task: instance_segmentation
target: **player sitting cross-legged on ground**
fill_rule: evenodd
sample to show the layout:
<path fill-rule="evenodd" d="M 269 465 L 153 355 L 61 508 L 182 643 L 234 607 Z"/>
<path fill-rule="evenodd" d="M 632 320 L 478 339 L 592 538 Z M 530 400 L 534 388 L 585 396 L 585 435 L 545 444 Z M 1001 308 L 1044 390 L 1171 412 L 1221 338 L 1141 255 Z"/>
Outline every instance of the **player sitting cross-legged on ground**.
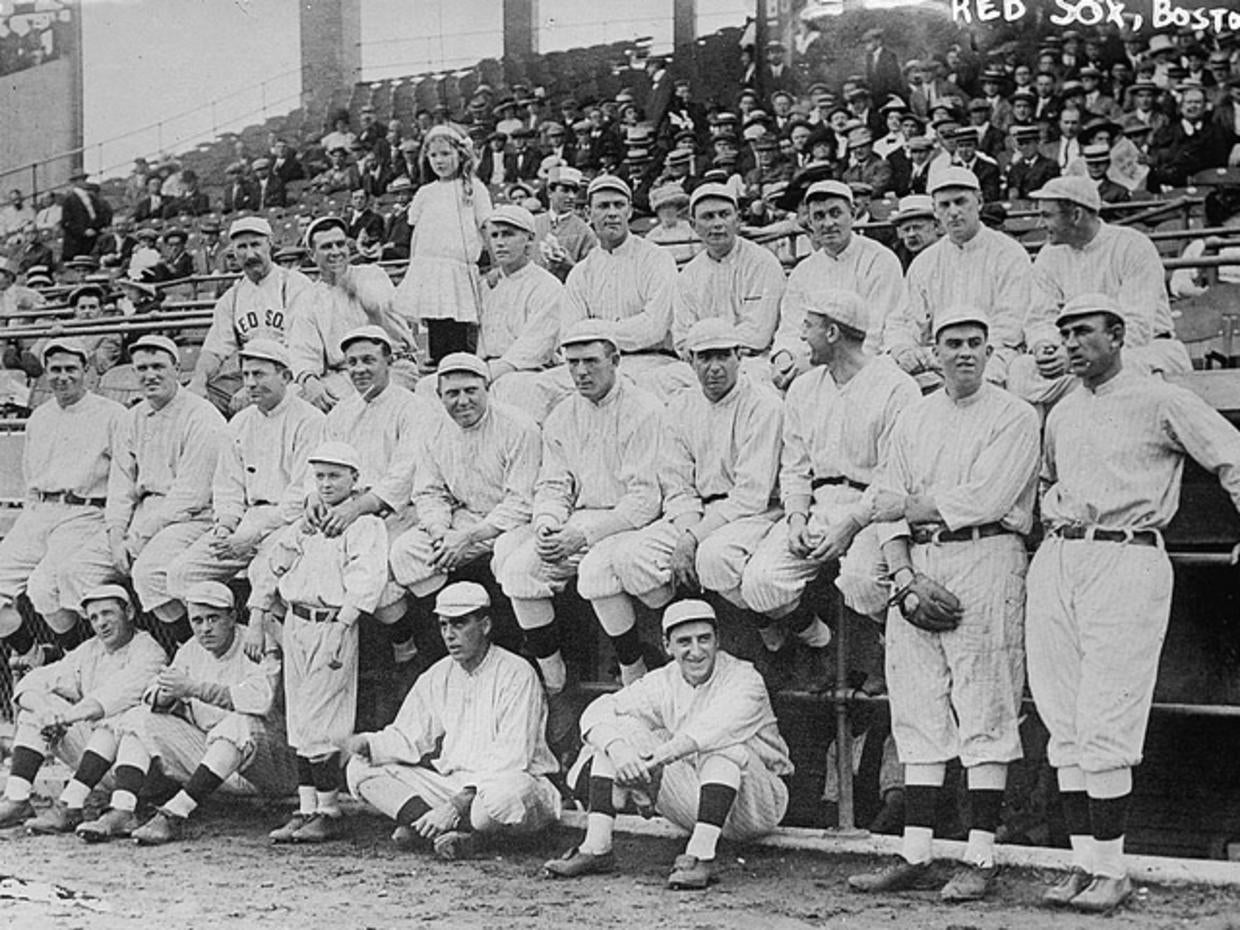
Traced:
<path fill-rule="evenodd" d="M 83 840 L 94 842 L 132 834 L 138 845 L 158 845 L 181 839 L 188 816 L 222 785 L 231 793 L 285 795 L 296 785 L 294 756 L 284 743 L 283 716 L 274 703 L 280 666 L 271 656 L 260 663 L 247 657 L 238 631 L 232 591 L 220 582 L 205 581 L 194 584 L 187 592 L 188 614 L 194 638 L 181 647 L 170 666 L 160 671 L 147 687 L 142 704 L 126 712 L 112 728 L 116 736 L 114 787 L 109 808 L 98 819 L 81 824 L 76 831 Z M 147 823 L 138 828 L 135 810 L 140 791 L 156 766 L 163 782 L 175 781 L 184 785 Z"/>
<path fill-rule="evenodd" d="M 487 837 L 537 832 L 558 819 L 559 795 L 547 777 L 559 768 L 545 740 L 547 705 L 539 679 L 531 664 L 491 642 L 490 599 L 484 587 L 472 582 L 457 582 L 440 590 L 434 608 L 448 653 L 416 680 L 393 723 L 381 731 L 354 735 L 346 745 L 353 756 L 346 771 L 352 793 L 397 821 L 392 840 L 403 846 L 426 840 L 443 859 L 469 858 Z M 440 744 L 439 755 L 428 765 L 418 764 Z"/>
<path fill-rule="evenodd" d="M 783 818 L 789 792 L 783 778 L 794 771 L 763 681 L 753 666 L 720 650 L 716 612 L 702 600 L 684 600 L 669 605 L 663 617 L 664 646 L 674 660 L 618 691 L 598 699 L 585 709 L 580 723 L 585 746 L 578 769 L 589 783 L 589 809 L 585 838 L 562 856 L 543 865 L 547 876 L 567 878 L 610 871 L 616 866 L 611 848 L 619 792 L 628 787 L 646 795 L 656 811 L 692 834 L 684 853 L 677 857 L 667 883 L 676 889 L 703 889 L 712 881 L 718 838 L 751 840 L 771 832 Z"/>

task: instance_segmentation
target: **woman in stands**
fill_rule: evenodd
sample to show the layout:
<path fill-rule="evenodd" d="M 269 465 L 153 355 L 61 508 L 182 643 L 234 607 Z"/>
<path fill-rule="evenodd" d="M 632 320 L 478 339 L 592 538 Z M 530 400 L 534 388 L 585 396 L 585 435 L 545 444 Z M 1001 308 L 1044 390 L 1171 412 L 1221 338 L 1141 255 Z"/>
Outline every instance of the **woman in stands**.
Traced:
<path fill-rule="evenodd" d="M 475 157 L 469 139 L 450 125 L 437 125 L 425 134 L 422 150 L 423 176 L 438 179 L 419 188 L 407 212 L 411 230 L 409 267 L 397 290 L 397 306 L 408 321 L 424 320 L 428 334 L 429 362 L 431 369 L 448 353 L 472 350 L 480 300 L 478 262 L 482 252 L 481 226 L 493 208 L 487 189 L 474 174 Z"/>

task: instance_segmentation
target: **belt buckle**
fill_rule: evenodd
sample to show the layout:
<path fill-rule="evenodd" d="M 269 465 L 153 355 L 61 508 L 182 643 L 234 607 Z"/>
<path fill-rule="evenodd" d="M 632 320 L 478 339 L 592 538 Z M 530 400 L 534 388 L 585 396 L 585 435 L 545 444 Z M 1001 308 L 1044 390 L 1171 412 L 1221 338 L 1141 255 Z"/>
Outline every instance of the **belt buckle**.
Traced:
<path fill-rule="evenodd" d="M 1083 527 L 1083 539 L 1087 541 L 1095 541 L 1095 535 L 1097 527 L 1093 525 Z"/>
<path fill-rule="evenodd" d="M 1131 527 L 1126 527 L 1122 530 L 1124 537 L 1123 541 L 1125 545 L 1130 545 L 1135 543 L 1135 534 Z"/>
<path fill-rule="evenodd" d="M 941 526 L 937 526 L 931 533 L 930 539 L 930 543 L 937 546 L 942 544 L 941 539 L 942 534 L 944 531 L 945 527 Z"/>

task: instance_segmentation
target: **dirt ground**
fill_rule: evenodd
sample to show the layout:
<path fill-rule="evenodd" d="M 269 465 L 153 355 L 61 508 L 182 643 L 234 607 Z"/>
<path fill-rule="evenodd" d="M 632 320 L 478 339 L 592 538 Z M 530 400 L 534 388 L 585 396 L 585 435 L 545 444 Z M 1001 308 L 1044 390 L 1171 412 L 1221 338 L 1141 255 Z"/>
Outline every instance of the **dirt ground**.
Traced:
<path fill-rule="evenodd" d="M 1197 888 L 1143 888 L 1123 911 L 1104 919 L 1050 913 L 1035 906 L 1045 875 L 1021 870 L 1002 873 L 994 899 L 975 906 L 942 907 L 931 892 L 870 899 L 848 892 L 846 876 L 873 863 L 866 859 L 723 845 L 720 882 L 704 893 L 666 891 L 663 878 L 680 845 L 670 840 L 618 836 L 617 851 L 622 872 L 565 883 L 540 878 L 540 863 L 572 843 L 575 836 L 563 828 L 524 848 L 496 850 L 473 862 L 445 863 L 421 853 L 398 851 L 388 840 L 389 825 L 366 812 L 351 815 L 349 839 L 317 848 L 271 847 L 264 835 L 288 813 L 284 809 L 215 805 L 196 816 L 187 842 L 158 849 L 139 848 L 127 842 L 90 847 L 71 837 L 30 838 L 16 831 L 0 835 L 0 896 L 7 876 L 62 885 L 75 893 L 95 896 L 93 906 L 0 899 L 0 925 L 14 930 L 272 928 L 353 930 L 418 926 L 480 930 L 519 928 L 714 928 L 718 930 L 798 930 L 811 927 L 856 930 L 1032 930 L 1036 928 L 1107 928 L 1111 930 L 1240 930 L 1240 892 Z"/>

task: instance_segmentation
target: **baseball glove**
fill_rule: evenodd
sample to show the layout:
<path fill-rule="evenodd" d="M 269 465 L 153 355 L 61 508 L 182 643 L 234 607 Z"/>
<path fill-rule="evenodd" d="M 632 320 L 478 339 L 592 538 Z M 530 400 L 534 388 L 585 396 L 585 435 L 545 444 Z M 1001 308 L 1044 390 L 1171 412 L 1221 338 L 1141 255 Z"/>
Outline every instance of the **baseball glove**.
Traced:
<path fill-rule="evenodd" d="M 71 725 L 61 720 L 54 720 L 43 727 L 40 732 L 49 747 L 55 747 L 63 738 Z"/>
<path fill-rule="evenodd" d="M 959 624 L 963 615 L 963 608 L 958 598 L 949 590 L 923 573 L 917 572 L 911 581 L 893 595 L 891 602 L 898 606 L 903 617 L 914 626 L 927 631 L 936 633 L 954 630 Z"/>

